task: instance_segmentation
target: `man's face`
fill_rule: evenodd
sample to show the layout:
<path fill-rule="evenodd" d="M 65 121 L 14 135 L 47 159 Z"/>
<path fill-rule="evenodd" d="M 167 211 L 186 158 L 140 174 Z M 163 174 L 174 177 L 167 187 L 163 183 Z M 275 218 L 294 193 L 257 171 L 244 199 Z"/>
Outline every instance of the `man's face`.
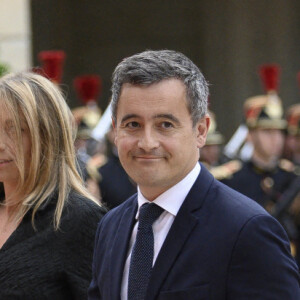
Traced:
<path fill-rule="evenodd" d="M 180 80 L 174 79 L 168 79 L 148 86 L 124 84 L 122 88 L 117 111 L 116 125 L 114 123 L 115 135 L 115 143 L 118 149 L 120 160 L 124 168 L 129 175 L 139 186 L 144 196 L 151 201 L 185 177 L 192 169 L 198 160 L 199 156 L 199 150 L 205 143 L 206 136 L 209 123 L 209 118 L 205 117 L 193 127 L 191 117 L 187 107 L 186 96 L 186 89 L 184 85 Z"/>
<path fill-rule="evenodd" d="M 277 129 L 255 129 L 250 132 L 251 141 L 254 147 L 254 153 L 261 158 L 266 160 L 277 159 L 281 156 L 283 150 L 284 142 L 284 135 L 281 130 Z"/>

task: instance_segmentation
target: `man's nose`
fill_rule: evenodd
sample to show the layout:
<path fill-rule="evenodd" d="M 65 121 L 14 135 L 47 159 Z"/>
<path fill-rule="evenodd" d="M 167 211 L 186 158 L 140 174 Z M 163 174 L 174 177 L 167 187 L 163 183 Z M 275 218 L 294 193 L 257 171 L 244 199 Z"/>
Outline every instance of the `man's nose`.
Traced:
<path fill-rule="evenodd" d="M 142 132 L 138 142 L 138 147 L 148 152 L 149 151 L 151 150 L 159 147 L 159 142 L 157 138 L 157 136 L 153 129 L 148 128 L 150 129 L 144 128 L 146 129 Z"/>

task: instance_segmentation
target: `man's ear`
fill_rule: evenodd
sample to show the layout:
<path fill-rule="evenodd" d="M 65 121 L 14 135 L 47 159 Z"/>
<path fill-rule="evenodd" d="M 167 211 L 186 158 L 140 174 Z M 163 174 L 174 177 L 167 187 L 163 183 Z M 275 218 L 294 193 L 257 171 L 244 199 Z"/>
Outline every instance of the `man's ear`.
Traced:
<path fill-rule="evenodd" d="M 117 132 L 116 123 L 113 117 L 111 118 L 112 122 L 112 126 L 114 133 L 114 143 L 117 147 L 117 134 L 116 130 Z"/>
<path fill-rule="evenodd" d="M 112 126 L 115 131 L 116 128 L 116 123 L 113 117 L 111 117 Z"/>
<path fill-rule="evenodd" d="M 202 148 L 205 144 L 208 131 L 210 124 L 210 119 L 209 115 L 205 115 L 197 124 L 196 126 L 197 134 L 197 146 L 198 148 Z"/>

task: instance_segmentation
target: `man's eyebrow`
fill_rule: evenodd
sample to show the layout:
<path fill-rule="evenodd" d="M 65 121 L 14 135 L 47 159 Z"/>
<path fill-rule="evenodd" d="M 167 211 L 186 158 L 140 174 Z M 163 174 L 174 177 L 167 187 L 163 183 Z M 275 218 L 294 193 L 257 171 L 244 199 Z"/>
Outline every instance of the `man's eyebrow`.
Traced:
<path fill-rule="evenodd" d="M 168 119 L 176 123 L 176 124 L 180 124 L 180 123 L 179 119 L 174 116 L 175 115 L 169 114 L 158 114 L 153 117 L 155 118 L 161 118 Z"/>
<path fill-rule="evenodd" d="M 168 119 L 176 123 L 176 124 L 180 124 L 180 123 L 179 119 L 174 116 L 175 115 L 169 114 L 158 114 L 153 116 L 154 119 L 162 118 L 164 119 Z M 128 119 L 135 118 L 139 118 L 140 116 L 136 114 L 129 114 L 125 115 L 121 120 L 121 124 L 122 123 L 128 120 Z"/>
<path fill-rule="evenodd" d="M 125 115 L 121 120 L 121 124 L 122 123 L 128 120 L 129 119 L 134 118 L 138 118 L 139 116 L 135 114 L 129 114 Z"/>

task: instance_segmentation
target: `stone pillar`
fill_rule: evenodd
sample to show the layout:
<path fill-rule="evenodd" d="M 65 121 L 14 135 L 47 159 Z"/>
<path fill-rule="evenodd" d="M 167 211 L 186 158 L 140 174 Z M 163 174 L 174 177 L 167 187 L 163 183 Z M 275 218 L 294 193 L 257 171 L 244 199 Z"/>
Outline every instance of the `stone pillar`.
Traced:
<path fill-rule="evenodd" d="M 30 16 L 30 9 L 29 0 L 0 0 L 0 63 L 7 65 L 9 70 L 15 72 L 29 69 L 31 65 L 31 39 Z"/>

